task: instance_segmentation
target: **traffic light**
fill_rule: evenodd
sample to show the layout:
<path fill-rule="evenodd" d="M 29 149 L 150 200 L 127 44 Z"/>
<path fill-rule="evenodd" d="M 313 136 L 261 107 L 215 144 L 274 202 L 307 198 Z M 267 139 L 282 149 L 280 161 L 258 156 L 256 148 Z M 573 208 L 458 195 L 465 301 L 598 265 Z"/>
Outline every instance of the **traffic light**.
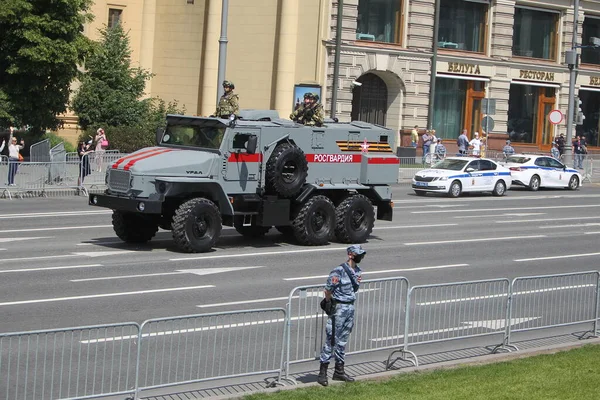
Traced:
<path fill-rule="evenodd" d="M 578 98 L 580 97 L 575 97 L 575 121 L 576 125 L 583 125 L 585 119 L 585 115 L 584 115 L 581 107 L 582 103 L 582 101 Z"/>

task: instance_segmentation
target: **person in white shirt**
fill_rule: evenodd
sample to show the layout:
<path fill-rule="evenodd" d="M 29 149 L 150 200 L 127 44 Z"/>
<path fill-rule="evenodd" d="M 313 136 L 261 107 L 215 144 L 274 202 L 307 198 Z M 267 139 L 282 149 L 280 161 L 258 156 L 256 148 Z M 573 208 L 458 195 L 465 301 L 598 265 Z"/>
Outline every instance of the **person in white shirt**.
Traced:
<path fill-rule="evenodd" d="M 21 140 L 20 144 L 17 144 L 17 138 L 11 136 L 10 143 L 8 147 L 9 153 L 9 160 L 8 183 L 9 186 L 14 186 L 14 176 L 16 175 L 18 167 L 20 151 L 24 146 L 24 142 L 25 141 Z"/>
<path fill-rule="evenodd" d="M 479 137 L 479 133 L 475 131 L 474 136 L 474 138 L 469 142 L 469 146 L 472 147 L 472 155 L 474 156 L 478 156 L 480 155 L 481 145 L 482 143 Z"/>

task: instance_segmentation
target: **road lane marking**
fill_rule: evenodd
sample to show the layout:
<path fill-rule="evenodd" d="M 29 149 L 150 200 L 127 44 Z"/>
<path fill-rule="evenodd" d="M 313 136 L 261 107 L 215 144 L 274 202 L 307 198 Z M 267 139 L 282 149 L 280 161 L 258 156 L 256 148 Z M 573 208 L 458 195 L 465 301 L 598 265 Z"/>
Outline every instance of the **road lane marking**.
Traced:
<path fill-rule="evenodd" d="M 57 217 L 72 216 L 93 215 L 112 214 L 112 210 L 103 211 L 92 211 L 88 210 L 84 211 L 80 211 L 50 212 L 30 213 L 12 214 L 8 214 L 0 215 L 0 219 L 14 219 L 46 217 Z"/>
<path fill-rule="evenodd" d="M 112 225 L 79 225 L 77 226 L 56 227 L 36 228 L 20 229 L 4 230 L 0 230 L 0 234 L 7 233 L 35 232 L 48 231 L 67 230 L 90 229 L 108 228 L 112 228 Z"/>
<path fill-rule="evenodd" d="M 38 268 L 28 268 L 8 270 L 0 270 L 0 273 L 23 272 L 34 272 L 50 270 L 76 269 L 84 268 L 101 267 L 104 265 L 100 264 L 90 264 L 89 265 L 85 265 L 63 266 L 52 267 Z"/>
<path fill-rule="evenodd" d="M 600 231 L 596 232 L 585 232 L 584 234 L 588 235 L 595 234 L 600 234 Z"/>
<path fill-rule="evenodd" d="M 596 256 L 600 255 L 600 252 L 595 252 L 597 253 L 581 253 L 568 255 L 552 256 L 541 257 L 531 258 L 518 259 L 512 260 L 516 262 L 536 261 L 545 260 L 562 259 L 576 257 L 587 257 Z"/>
<path fill-rule="evenodd" d="M 503 298 L 510 296 L 508 293 L 499 293 L 501 294 L 486 295 L 452 299 L 415 303 L 416 306 L 422 306 L 439 305 L 455 303 L 462 302 L 484 300 L 488 299 Z M 543 293 L 556 291 L 576 289 L 583 288 L 594 287 L 597 285 L 591 284 L 584 284 L 582 285 L 574 285 L 568 286 L 554 287 L 524 291 L 516 292 L 513 293 L 513 296 L 519 295 L 523 295 Z"/>
<path fill-rule="evenodd" d="M 14 237 L 12 238 L 0 238 L 0 243 L 4 243 L 20 241 L 33 240 L 45 239 L 54 238 L 52 237 Z"/>
<path fill-rule="evenodd" d="M 554 218 L 538 219 L 516 220 L 507 221 L 505 220 L 495 221 L 495 223 L 502 224 L 510 223 L 511 224 L 519 223 L 538 222 L 554 222 L 558 221 L 579 220 L 579 222 L 582 218 L 589 219 L 600 219 L 600 216 L 587 216 L 587 215 L 584 217 L 576 217 Z"/>
<path fill-rule="evenodd" d="M 123 279 L 138 278 L 149 277 L 164 276 L 188 274 L 193 274 L 201 276 L 229 272 L 235 272 L 248 269 L 263 268 L 263 266 L 252 266 L 248 267 L 232 267 L 214 268 L 198 269 L 178 270 L 173 272 L 142 274 L 133 275 L 113 276 L 106 277 L 86 278 L 70 280 L 72 282 L 78 282 L 95 281 L 106 280 Z"/>
<path fill-rule="evenodd" d="M 140 253 L 140 252 L 133 250 L 111 250 L 107 251 L 87 252 L 76 252 L 72 254 L 74 254 L 81 257 L 89 257 L 93 258 L 107 256 L 119 255 L 135 253 Z"/>
<path fill-rule="evenodd" d="M 92 246 L 96 245 L 100 246 L 107 245 L 127 245 L 127 243 L 119 239 L 115 239 L 117 240 L 103 241 L 94 241 L 78 243 L 77 242 L 76 246 Z M 172 241 L 172 238 L 154 238 L 150 241 L 153 243 L 164 242 L 168 242 Z"/>
<path fill-rule="evenodd" d="M 73 254 L 69 254 L 65 255 L 43 256 L 33 257 L 11 258 L 4 259 L 0 259 L 0 263 L 3 263 L 17 261 L 25 261 L 38 260 L 53 259 L 60 258 L 77 257 L 77 255 Z"/>
<path fill-rule="evenodd" d="M 576 228 L 596 226 L 600 226 L 600 223 L 582 223 L 584 224 L 579 224 L 559 225 L 550 225 L 538 226 L 539 229 L 549 229 L 570 228 Z"/>
<path fill-rule="evenodd" d="M 76 300 L 100 298 L 115 297 L 135 295 L 161 293 L 179 291 L 203 289 L 208 288 L 214 288 L 214 285 L 204 285 L 202 286 L 182 287 L 159 289 L 137 291 L 127 292 L 111 293 L 88 295 L 76 296 L 57 298 L 52 298 L 29 300 L 6 302 L 0 303 L 0 306 L 5 306 L 29 304 L 55 302 Z"/>
<path fill-rule="evenodd" d="M 463 239 L 465 238 L 451 240 L 439 241 L 414 242 L 404 243 L 405 246 L 432 245 L 437 244 L 463 243 L 466 244 L 474 242 L 499 241 L 506 240 L 534 239 L 548 237 L 545 235 L 531 235 L 529 236 L 517 236 L 501 237 L 483 238 Z"/>
<path fill-rule="evenodd" d="M 394 205 L 393 209 L 409 209 L 407 210 L 418 208 L 432 208 L 430 207 L 439 208 L 447 208 L 466 207 L 470 205 L 466 202 L 462 202 L 465 204 L 443 204 L 431 203 L 424 205 L 409 205 L 401 207 L 395 206 Z"/>
<path fill-rule="evenodd" d="M 284 297 L 279 297 L 262 299 L 258 299 L 238 301 L 223 303 L 218 303 L 202 305 L 198 305 L 195 307 L 201 308 L 224 307 L 224 306 L 239 305 L 267 302 L 282 301 L 289 300 L 289 295 Z M 307 292 L 302 295 L 302 297 L 321 297 L 324 295 L 320 292 Z M 361 289 L 360 292 L 361 293 L 381 290 L 378 288 L 373 288 L 369 289 Z M 300 296 L 292 296 L 292 299 L 300 298 Z"/>
<path fill-rule="evenodd" d="M 455 216 L 454 218 L 458 219 L 473 218 L 481 219 L 484 218 L 496 217 L 513 216 L 526 216 L 541 215 L 545 215 L 548 213 L 505 213 L 501 214 L 496 214 L 474 215 L 467 215 Z M 515 221 L 511 221 L 509 222 L 513 222 Z"/>
<path fill-rule="evenodd" d="M 420 228 L 441 227 L 456 226 L 459 224 L 453 223 L 449 223 L 445 224 L 439 224 L 423 225 L 391 226 L 374 227 L 373 230 L 377 230 L 396 229 L 411 229 Z"/>
<path fill-rule="evenodd" d="M 375 271 L 363 271 L 362 273 L 363 275 L 372 274 L 380 274 L 400 272 L 405 272 L 425 270 L 465 267 L 469 266 L 469 264 L 454 264 L 450 265 L 444 265 L 434 266 L 420 267 L 400 269 L 395 269 Z M 325 279 L 330 275 L 320 275 L 318 276 L 307 276 L 303 277 L 283 278 L 284 281 L 293 281 L 313 279 Z"/>
<path fill-rule="evenodd" d="M 211 259 L 234 258 L 257 256 L 279 255 L 286 254 L 294 254 L 303 253 L 318 252 L 345 251 L 347 247 L 332 247 L 328 248 L 316 248 L 296 250 L 273 251 L 271 252 L 260 252 L 223 255 L 207 256 L 187 257 L 175 258 L 168 260 L 174 262 L 179 261 L 200 260 Z"/>
<path fill-rule="evenodd" d="M 591 205 L 571 205 L 549 206 L 536 206 L 535 208 L 536 210 L 545 209 L 554 209 L 577 208 L 581 208 L 600 207 L 600 204 L 595 204 Z M 522 211 L 524 207 L 499 208 L 493 207 L 489 207 L 491 208 L 471 209 L 466 210 L 470 213 L 474 212 L 507 211 Z M 426 211 L 412 211 L 411 214 L 421 214 L 444 213 L 455 212 L 458 210 L 428 210 Z"/>

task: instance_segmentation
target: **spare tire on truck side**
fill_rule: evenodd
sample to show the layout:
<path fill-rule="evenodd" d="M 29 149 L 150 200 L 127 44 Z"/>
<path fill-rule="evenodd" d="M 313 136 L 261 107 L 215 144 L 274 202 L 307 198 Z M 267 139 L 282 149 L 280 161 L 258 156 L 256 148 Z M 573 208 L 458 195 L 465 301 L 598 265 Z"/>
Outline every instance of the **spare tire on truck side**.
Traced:
<path fill-rule="evenodd" d="M 267 189 L 270 193 L 277 194 L 283 197 L 292 197 L 299 193 L 306 181 L 308 173 L 308 163 L 304 152 L 298 147 L 289 143 L 281 143 L 275 148 L 268 161 L 266 167 L 266 183 Z"/>

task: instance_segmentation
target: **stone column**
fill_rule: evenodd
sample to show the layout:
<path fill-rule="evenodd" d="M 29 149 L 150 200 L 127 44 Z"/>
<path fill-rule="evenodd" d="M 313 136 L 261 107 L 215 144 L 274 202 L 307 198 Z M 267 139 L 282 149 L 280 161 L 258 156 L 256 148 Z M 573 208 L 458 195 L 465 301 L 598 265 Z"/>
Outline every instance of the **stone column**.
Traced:
<path fill-rule="evenodd" d="M 281 12 L 279 24 L 280 27 L 279 40 L 277 51 L 277 64 L 275 94 L 275 108 L 283 118 L 287 118 L 292 110 L 294 88 L 296 71 L 295 72 L 298 34 L 299 1 L 283 1 L 281 7 Z"/>
<path fill-rule="evenodd" d="M 200 115 L 206 116 L 212 114 L 216 108 L 217 87 L 218 69 L 219 42 L 220 32 L 221 10 L 221 1 L 215 0 L 209 0 L 207 10 L 208 16 L 206 26 L 205 35 L 204 60 L 202 68 L 202 77 L 201 98 Z"/>
<path fill-rule="evenodd" d="M 140 50 L 140 67 L 151 72 L 153 71 L 154 50 L 155 42 L 156 10 L 156 0 L 144 0 L 142 15 L 141 37 Z M 146 97 L 151 97 L 152 93 L 152 78 L 146 82 L 146 88 L 145 93 Z"/>

